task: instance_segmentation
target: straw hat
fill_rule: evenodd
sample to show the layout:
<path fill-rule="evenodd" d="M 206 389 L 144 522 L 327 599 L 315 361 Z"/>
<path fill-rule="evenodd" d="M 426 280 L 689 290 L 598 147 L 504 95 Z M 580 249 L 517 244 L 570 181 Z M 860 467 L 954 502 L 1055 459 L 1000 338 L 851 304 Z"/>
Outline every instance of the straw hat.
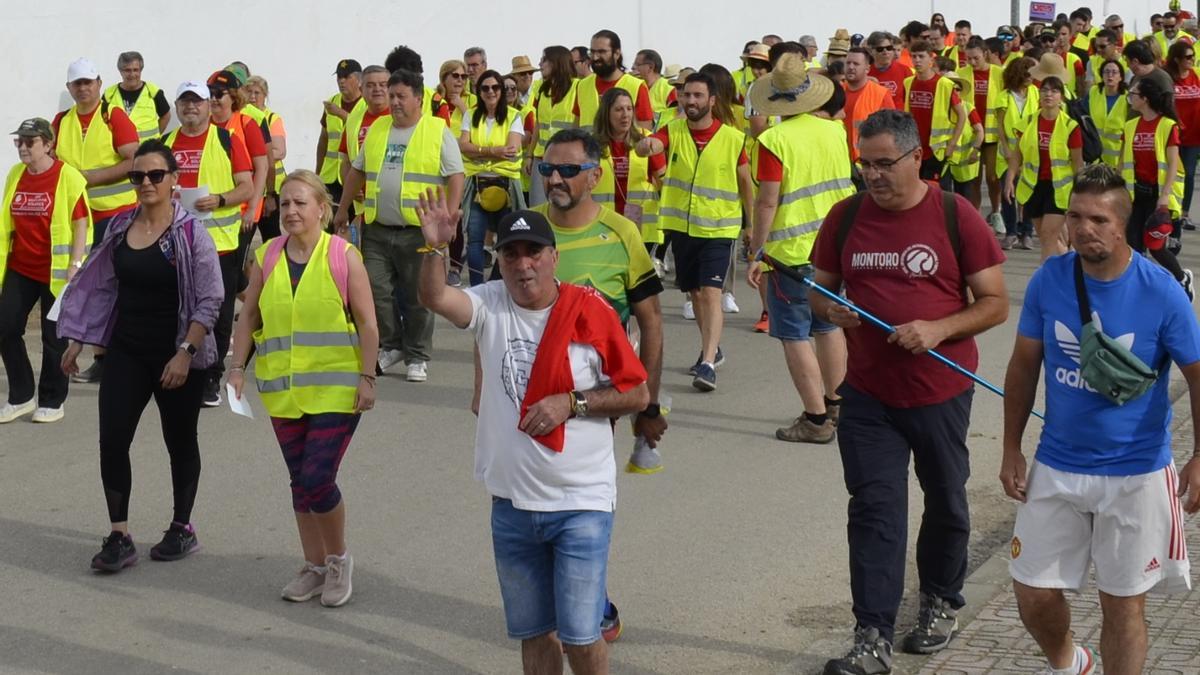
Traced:
<path fill-rule="evenodd" d="M 1068 78 L 1068 72 L 1063 61 L 1062 57 L 1054 53 L 1044 53 L 1041 58 L 1038 64 L 1029 71 L 1031 78 L 1040 82 L 1052 76 L 1060 79 L 1065 83 Z"/>
<path fill-rule="evenodd" d="M 680 64 L 667 64 L 664 68 L 661 74 L 662 77 L 667 79 L 668 83 L 672 83 L 683 68 Z"/>
<path fill-rule="evenodd" d="M 941 77 L 951 80 L 963 93 L 971 93 L 973 97 L 974 85 L 973 78 L 969 80 L 956 71 L 949 71 L 941 74 Z"/>
<path fill-rule="evenodd" d="M 758 60 L 769 64 L 769 46 L 762 43 L 755 43 L 750 48 L 748 52 L 740 57 L 745 63 L 752 59 Z"/>
<path fill-rule="evenodd" d="M 682 67 L 676 75 L 668 79 L 668 83 L 673 85 L 681 83 L 685 81 L 687 77 L 696 72 L 697 72 L 694 68 L 688 67 Z"/>
<path fill-rule="evenodd" d="M 846 56 L 851 46 L 851 37 L 847 29 L 843 28 L 836 29 L 835 35 L 830 40 L 830 44 L 825 54 L 831 56 Z"/>
<path fill-rule="evenodd" d="M 833 94 L 834 84 L 831 80 L 819 74 L 809 71 L 803 58 L 797 54 L 784 54 L 770 73 L 756 81 L 749 94 L 751 104 L 757 112 L 769 115 L 794 115 L 813 111 L 826 103 Z"/>
<path fill-rule="evenodd" d="M 528 56 L 520 55 L 512 58 L 510 75 L 514 75 L 538 71 L 540 69 L 534 66 L 533 66 Z"/>

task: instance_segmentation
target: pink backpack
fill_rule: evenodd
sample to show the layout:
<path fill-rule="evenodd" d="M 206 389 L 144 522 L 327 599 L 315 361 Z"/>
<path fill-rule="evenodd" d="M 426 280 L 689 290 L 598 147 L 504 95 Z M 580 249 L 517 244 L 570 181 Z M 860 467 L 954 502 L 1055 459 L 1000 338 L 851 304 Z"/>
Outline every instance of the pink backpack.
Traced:
<path fill-rule="evenodd" d="M 337 235 L 330 235 L 330 240 L 328 248 L 328 261 L 332 276 L 343 302 L 344 308 L 349 309 L 347 255 L 351 244 Z M 281 256 L 288 237 L 284 236 L 278 236 L 271 240 L 264 255 L 263 270 L 263 278 L 264 284 Z"/>

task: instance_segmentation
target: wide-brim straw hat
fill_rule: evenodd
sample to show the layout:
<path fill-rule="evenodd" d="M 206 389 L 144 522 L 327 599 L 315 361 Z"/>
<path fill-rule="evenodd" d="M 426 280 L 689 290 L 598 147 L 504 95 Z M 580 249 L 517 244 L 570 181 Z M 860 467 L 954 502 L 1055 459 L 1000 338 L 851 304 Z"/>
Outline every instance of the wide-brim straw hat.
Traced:
<path fill-rule="evenodd" d="M 969 80 L 956 71 L 949 71 L 941 74 L 940 76 L 950 80 L 965 93 L 971 93 L 972 97 L 974 94 L 974 83 L 973 78 Z"/>
<path fill-rule="evenodd" d="M 1031 78 L 1040 82 L 1050 77 L 1057 77 L 1065 83 L 1068 78 L 1068 72 L 1061 56 L 1054 53 L 1044 53 L 1041 58 L 1038 64 L 1029 71 Z"/>
<path fill-rule="evenodd" d="M 540 69 L 533 65 L 529 57 L 524 55 L 512 57 L 510 75 L 514 75 L 538 71 Z"/>
<path fill-rule="evenodd" d="M 782 56 L 771 72 L 755 82 L 749 93 L 751 104 L 756 112 L 769 115 L 796 115 L 818 109 L 831 98 L 835 86 L 832 80 L 809 70 L 801 55 L 789 53 Z"/>
<path fill-rule="evenodd" d="M 752 59 L 761 61 L 765 63 L 769 63 L 769 46 L 762 43 L 756 43 L 750 47 L 749 51 L 741 56 L 742 62 L 747 62 Z"/>

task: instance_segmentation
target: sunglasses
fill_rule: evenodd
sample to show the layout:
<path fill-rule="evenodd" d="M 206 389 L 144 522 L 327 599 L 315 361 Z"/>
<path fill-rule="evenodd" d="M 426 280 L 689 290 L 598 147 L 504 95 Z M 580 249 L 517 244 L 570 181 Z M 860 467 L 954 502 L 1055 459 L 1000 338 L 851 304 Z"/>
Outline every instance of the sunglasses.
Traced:
<path fill-rule="evenodd" d="M 886 46 L 877 46 L 874 51 L 877 53 L 882 53 L 892 51 L 896 48 L 892 45 L 888 45 Z"/>
<path fill-rule="evenodd" d="M 129 180 L 133 185 L 142 185 L 145 179 L 149 178 L 150 182 L 155 185 L 161 184 L 165 178 L 170 172 L 163 169 L 158 169 L 149 171 L 130 171 L 126 174 Z"/>
<path fill-rule="evenodd" d="M 210 98 L 213 100 L 219 100 L 227 94 L 227 90 L 219 88 L 210 88 L 209 90 Z"/>
<path fill-rule="evenodd" d="M 34 144 L 35 138 L 41 138 L 39 137 L 18 137 L 13 139 L 14 147 L 21 148 L 19 147 L 31 148 Z"/>
<path fill-rule="evenodd" d="M 540 162 L 537 167 L 539 174 L 544 177 L 550 177 L 557 171 L 562 178 L 567 179 L 576 177 L 582 170 L 595 168 L 599 166 L 597 162 L 590 162 L 583 164 L 553 164 L 546 162 Z"/>
<path fill-rule="evenodd" d="M 501 85 L 495 85 L 497 84 L 489 85 L 485 84 L 478 87 L 478 88 L 481 93 L 501 92 L 503 88 Z"/>
<path fill-rule="evenodd" d="M 454 72 L 448 74 L 448 77 L 451 77 L 457 80 L 462 80 L 466 78 L 466 75 L 463 73 L 458 73 Z"/>

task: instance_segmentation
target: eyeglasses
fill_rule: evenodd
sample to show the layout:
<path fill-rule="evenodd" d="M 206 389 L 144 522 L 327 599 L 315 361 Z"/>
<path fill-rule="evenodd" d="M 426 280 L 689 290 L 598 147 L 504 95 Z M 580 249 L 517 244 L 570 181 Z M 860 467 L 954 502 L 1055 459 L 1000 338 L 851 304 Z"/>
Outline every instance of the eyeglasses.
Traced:
<path fill-rule="evenodd" d="M 1194 59 L 1196 54 L 1192 53 L 1187 53 L 1182 56 L 1182 58 L 1187 59 Z"/>
<path fill-rule="evenodd" d="M 856 164 L 860 172 L 863 173 L 873 170 L 879 173 L 890 173 L 898 163 L 919 148 L 913 148 L 902 153 L 894 159 L 888 160 L 866 161 L 860 159 Z"/>
<path fill-rule="evenodd" d="M 575 178 L 582 170 L 597 168 L 599 165 L 595 162 L 590 162 L 583 164 L 553 164 L 546 162 L 539 162 L 537 168 L 540 175 L 544 177 L 550 177 L 557 171 L 560 176 L 565 179 Z"/>
<path fill-rule="evenodd" d="M 882 53 L 892 51 L 896 48 L 892 45 L 886 45 L 882 46 L 878 46 L 873 50 L 877 53 Z"/>
<path fill-rule="evenodd" d="M 127 172 L 127 176 L 130 182 L 134 185 L 142 185 L 147 176 L 152 184 L 157 185 L 162 183 L 169 171 L 162 169 L 156 169 L 149 171 L 131 171 Z"/>
<path fill-rule="evenodd" d="M 485 85 L 478 85 L 478 90 L 482 93 L 499 92 L 504 88 L 500 85 L 495 84 L 491 85 Z"/>
<path fill-rule="evenodd" d="M 463 73 L 451 72 L 447 76 L 458 80 L 462 80 L 466 78 L 466 75 Z"/>

